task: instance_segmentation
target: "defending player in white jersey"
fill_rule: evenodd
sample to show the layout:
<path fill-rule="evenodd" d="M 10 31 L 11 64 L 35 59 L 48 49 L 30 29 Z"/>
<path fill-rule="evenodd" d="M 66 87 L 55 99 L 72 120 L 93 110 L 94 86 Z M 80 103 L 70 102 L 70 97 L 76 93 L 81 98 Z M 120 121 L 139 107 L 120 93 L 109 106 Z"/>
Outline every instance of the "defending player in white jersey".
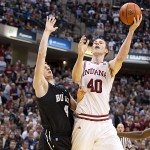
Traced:
<path fill-rule="evenodd" d="M 118 136 L 116 130 L 113 125 L 111 120 L 109 118 L 109 109 L 110 111 L 109 102 L 109 96 L 115 76 L 120 69 L 124 60 L 126 59 L 129 52 L 131 41 L 135 30 L 140 24 L 142 20 L 142 15 L 140 18 L 138 15 L 137 19 L 134 19 L 134 25 L 130 26 L 128 34 L 117 55 L 114 59 L 108 62 L 103 61 L 105 56 L 108 52 L 105 40 L 99 39 L 95 40 L 92 47 L 92 52 L 93 56 L 91 61 L 83 61 L 84 55 L 89 43 L 85 36 L 82 36 L 78 46 L 78 57 L 73 69 L 72 73 L 72 77 L 75 82 L 80 84 L 86 93 L 83 99 L 78 103 L 76 111 L 77 117 L 75 121 L 74 129 L 72 135 L 72 150 L 124 150 Z"/>

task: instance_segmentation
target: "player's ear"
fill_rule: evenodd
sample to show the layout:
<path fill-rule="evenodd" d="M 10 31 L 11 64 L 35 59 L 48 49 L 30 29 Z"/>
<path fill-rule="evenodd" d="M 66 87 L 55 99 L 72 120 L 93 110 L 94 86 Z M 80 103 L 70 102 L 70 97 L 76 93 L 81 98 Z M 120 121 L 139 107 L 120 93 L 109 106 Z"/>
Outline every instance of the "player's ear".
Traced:
<path fill-rule="evenodd" d="M 109 51 L 106 47 L 105 50 L 106 54 L 110 53 L 109 52 Z"/>

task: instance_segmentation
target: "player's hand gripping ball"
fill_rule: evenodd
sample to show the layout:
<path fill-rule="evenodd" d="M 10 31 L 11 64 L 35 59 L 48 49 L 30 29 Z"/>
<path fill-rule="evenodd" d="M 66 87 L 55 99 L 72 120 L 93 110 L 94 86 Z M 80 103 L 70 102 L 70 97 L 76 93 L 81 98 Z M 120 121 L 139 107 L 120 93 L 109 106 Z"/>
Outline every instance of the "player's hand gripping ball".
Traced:
<path fill-rule="evenodd" d="M 119 13 L 120 19 L 124 24 L 128 25 L 132 25 L 134 22 L 134 16 L 136 19 L 138 15 L 140 17 L 142 13 L 141 10 L 141 9 L 137 4 L 133 3 L 127 3 L 123 5 L 120 9 Z"/>

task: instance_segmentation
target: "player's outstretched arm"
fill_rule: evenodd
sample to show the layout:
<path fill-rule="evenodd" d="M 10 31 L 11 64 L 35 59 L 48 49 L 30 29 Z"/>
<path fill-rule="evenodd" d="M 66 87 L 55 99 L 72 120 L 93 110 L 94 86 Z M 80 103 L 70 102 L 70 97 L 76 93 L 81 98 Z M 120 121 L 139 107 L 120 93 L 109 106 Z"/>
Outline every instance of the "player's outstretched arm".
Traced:
<path fill-rule="evenodd" d="M 136 20 L 134 17 L 134 24 L 130 26 L 128 34 L 119 51 L 117 55 L 114 59 L 109 62 L 110 63 L 110 67 L 112 71 L 112 75 L 115 76 L 117 74 L 121 67 L 123 62 L 124 62 L 127 57 L 128 54 L 130 49 L 131 41 L 133 37 L 133 35 L 135 31 L 140 24 L 142 20 L 142 15 L 139 17 L 138 15 Z"/>
<path fill-rule="evenodd" d="M 34 75 L 33 86 L 35 90 L 36 94 L 37 94 L 38 90 L 40 90 L 40 87 L 48 85 L 48 84 L 45 78 L 44 79 L 44 75 L 45 59 L 47 51 L 47 48 L 49 35 L 57 29 L 57 27 L 54 27 L 56 21 L 55 17 L 47 17 L 46 22 L 45 29 L 39 46 L 38 54 L 36 64 Z"/>
<path fill-rule="evenodd" d="M 83 61 L 84 55 L 87 49 L 89 42 L 90 41 L 85 39 L 87 38 L 84 36 L 82 36 L 80 41 L 78 45 L 78 56 L 75 64 L 72 71 L 72 78 L 75 83 L 76 83 L 80 82 L 82 73 L 83 71 Z"/>
<path fill-rule="evenodd" d="M 124 137 L 137 140 L 150 137 L 150 128 L 148 129 L 147 129 L 143 131 L 138 131 L 128 132 L 124 132 L 118 133 L 119 138 L 120 137 Z"/>

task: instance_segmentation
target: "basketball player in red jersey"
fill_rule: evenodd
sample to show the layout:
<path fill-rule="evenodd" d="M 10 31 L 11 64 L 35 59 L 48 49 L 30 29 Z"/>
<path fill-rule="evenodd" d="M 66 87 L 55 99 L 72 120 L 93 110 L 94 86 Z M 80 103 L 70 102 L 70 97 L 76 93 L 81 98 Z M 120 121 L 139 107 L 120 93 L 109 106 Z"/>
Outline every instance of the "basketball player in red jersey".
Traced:
<path fill-rule="evenodd" d="M 76 111 L 77 117 L 75 121 L 74 128 L 72 135 L 72 150 L 124 150 L 118 136 L 116 130 L 113 125 L 111 120 L 109 118 L 109 112 L 110 108 L 109 103 L 109 96 L 115 76 L 119 71 L 129 52 L 131 42 L 134 32 L 140 24 L 142 20 L 142 16 L 137 16 L 137 19 L 134 18 L 134 24 L 130 26 L 128 34 L 119 51 L 116 57 L 112 60 L 108 62 L 104 62 L 104 58 L 108 51 L 105 40 L 99 39 L 95 40 L 92 47 L 92 52 L 93 56 L 91 61 L 83 61 L 84 55 L 87 49 L 89 42 L 83 35 L 78 45 L 78 57 L 73 69 L 72 74 L 73 81 L 77 83 L 83 88 L 86 93 L 81 101 L 77 105 Z"/>

